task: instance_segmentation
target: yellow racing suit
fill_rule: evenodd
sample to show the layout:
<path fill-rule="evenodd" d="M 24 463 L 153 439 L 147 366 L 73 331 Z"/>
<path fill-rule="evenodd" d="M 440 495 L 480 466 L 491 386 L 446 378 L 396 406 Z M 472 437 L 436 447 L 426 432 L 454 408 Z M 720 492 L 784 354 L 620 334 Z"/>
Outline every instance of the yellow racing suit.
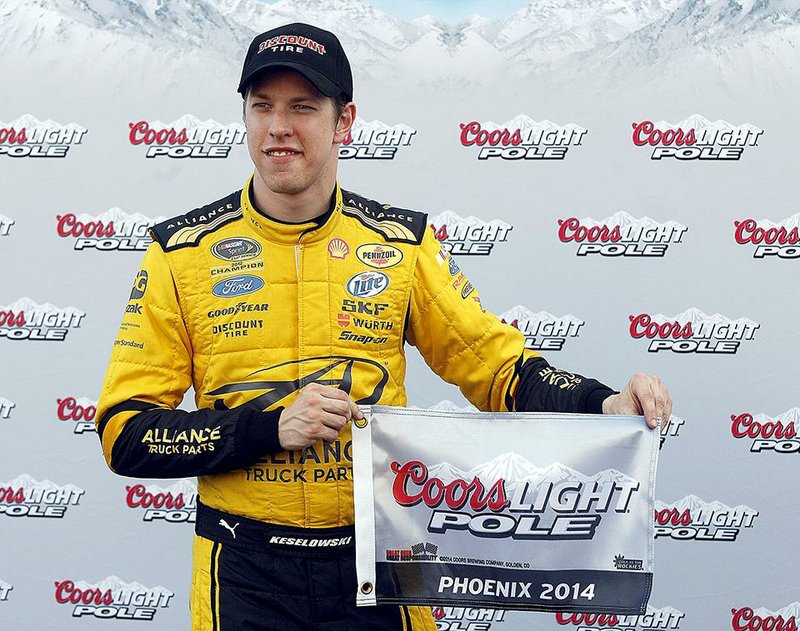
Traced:
<path fill-rule="evenodd" d="M 277 432 L 279 414 L 305 385 L 314 382 L 341 388 L 359 404 L 406 405 L 404 342 L 416 346 L 431 369 L 448 382 L 458 385 L 466 398 L 481 410 L 531 410 L 596 411 L 612 391 L 598 382 L 550 368 L 539 355 L 524 348 L 524 335 L 482 308 L 478 294 L 429 227 L 425 214 L 383 205 L 336 187 L 329 213 L 319 222 L 292 224 L 275 221 L 258 212 L 251 203 L 249 182 L 243 190 L 153 227 L 153 240 L 137 275 L 114 348 L 98 406 L 97 426 L 107 464 L 118 474 L 141 477 L 198 477 L 198 500 L 207 507 L 260 522 L 310 529 L 346 526 L 354 523 L 350 426 L 344 427 L 337 441 L 287 453 L 280 449 Z M 176 409 L 190 385 L 194 388 L 197 411 L 188 412 Z M 196 556 L 209 558 L 211 547 L 196 543 Z"/>

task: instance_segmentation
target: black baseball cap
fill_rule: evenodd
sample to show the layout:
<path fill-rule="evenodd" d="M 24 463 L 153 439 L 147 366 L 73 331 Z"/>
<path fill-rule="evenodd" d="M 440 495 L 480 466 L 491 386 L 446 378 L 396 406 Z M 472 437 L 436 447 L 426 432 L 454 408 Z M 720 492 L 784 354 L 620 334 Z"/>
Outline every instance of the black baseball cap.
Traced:
<path fill-rule="evenodd" d="M 350 65 L 338 38 L 331 32 L 304 23 L 292 23 L 265 32 L 255 37 L 249 47 L 245 59 L 238 92 L 244 96 L 247 85 L 257 73 L 271 67 L 286 67 L 301 73 L 323 94 L 330 97 L 341 97 L 347 102 L 351 101 L 353 96 L 353 83 Z"/>

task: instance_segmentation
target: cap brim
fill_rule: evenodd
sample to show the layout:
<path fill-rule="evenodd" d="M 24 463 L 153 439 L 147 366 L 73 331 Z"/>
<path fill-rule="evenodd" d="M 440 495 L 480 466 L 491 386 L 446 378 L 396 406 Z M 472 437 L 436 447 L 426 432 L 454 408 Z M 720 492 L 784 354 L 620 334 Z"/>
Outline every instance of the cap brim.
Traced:
<path fill-rule="evenodd" d="M 266 63 L 255 68 L 242 78 L 237 91 L 243 95 L 246 87 L 257 75 L 266 70 L 277 68 L 288 68 L 297 71 L 312 83 L 312 85 L 324 95 L 330 97 L 336 97 L 341 94 L 342 89 L 317 70 L 304 64 L 293 62 L 278 61 L 270 63 Z"/>

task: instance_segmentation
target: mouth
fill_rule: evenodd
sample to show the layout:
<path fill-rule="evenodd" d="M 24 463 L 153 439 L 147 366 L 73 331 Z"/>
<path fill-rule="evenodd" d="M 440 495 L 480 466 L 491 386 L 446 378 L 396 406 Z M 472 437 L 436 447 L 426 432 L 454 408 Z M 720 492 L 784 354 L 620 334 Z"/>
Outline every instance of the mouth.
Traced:
<path fill-rule="evenodd" d="M 300 155 L 302 152 L 296 150 L 285 148 L 275 148 L 273 149 L 268 149 L 263 151 L 267 156 L 272 157 L 287 157 L 296 155 Z"/>

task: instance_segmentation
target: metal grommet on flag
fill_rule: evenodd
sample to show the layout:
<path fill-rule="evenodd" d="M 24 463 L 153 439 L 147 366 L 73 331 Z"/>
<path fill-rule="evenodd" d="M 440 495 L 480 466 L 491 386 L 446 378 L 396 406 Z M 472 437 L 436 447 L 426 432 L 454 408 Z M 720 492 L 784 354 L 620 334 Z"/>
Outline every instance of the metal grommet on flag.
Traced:
<path fill-rule="evenodd" d="M 368 595 L 372 593 L 373 589 L 373 585 L 371 582 L 367 581 L 363 583 L 362 583 L 360 587 L 360 592 L 363 594 Z"/>

